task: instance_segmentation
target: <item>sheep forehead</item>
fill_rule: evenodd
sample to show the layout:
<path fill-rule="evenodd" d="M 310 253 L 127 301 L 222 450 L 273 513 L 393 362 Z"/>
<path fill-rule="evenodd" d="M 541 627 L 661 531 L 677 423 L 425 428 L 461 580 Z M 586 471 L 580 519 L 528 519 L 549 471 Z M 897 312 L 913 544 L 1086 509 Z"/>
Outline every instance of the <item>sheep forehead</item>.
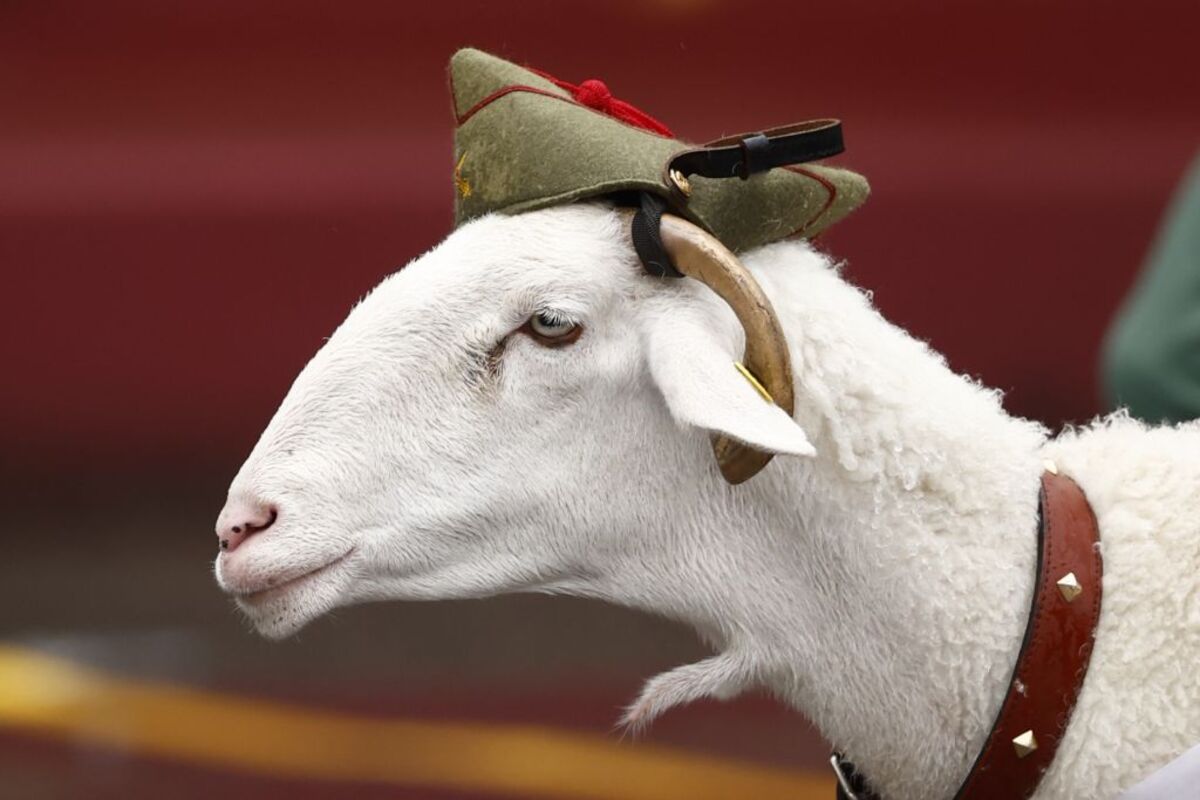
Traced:
<path fill-rule="evenodd" d="M 628 236 L 614 211 L 596 206 L 568 206 L 516 216 L 490 216 L 464 226 L 428 253 L 382 281 L 353 310 L 296 381 L 281 417 L 303 419 L 311 409 L 338 409 L 356 398 L 344 395 L 347 391 L 375 393 L 375 384 L 395 393 L 411 381 L 425 382 L 459 374 L 464 353 L 490 349 L 531 312 L 545 305 L 578 317 L 585 322 L 635 293 L 640 275 Z"/>
<path fill-rule="evenodd" d="M 463 226 L 428 253 L 386 279 L 359 304 L 348 321 L 354 327 L 369 320 L 414 323 L 408 317 L 432 311 L 459 316 L 501 310 L 535 299 L 561 303 L 580 310 L 603 296 L 621 290 L 635 274 L 632 249 L 616 215 L 607 208 L 586 205 L 562 207 L 513 216 L 491 215 Z"/>

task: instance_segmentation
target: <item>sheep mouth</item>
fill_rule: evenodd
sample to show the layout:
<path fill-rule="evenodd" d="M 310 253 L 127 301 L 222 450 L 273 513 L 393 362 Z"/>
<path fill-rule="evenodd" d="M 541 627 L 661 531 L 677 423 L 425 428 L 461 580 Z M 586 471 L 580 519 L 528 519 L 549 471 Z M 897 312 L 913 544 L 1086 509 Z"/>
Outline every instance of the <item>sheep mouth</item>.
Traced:
<path fill-rule="evenodd" d="M 251 605 L 258 605 L 274 599 L 303 585 L 308 584 L 326 574 L 347 560 L 354 552 L 353 548 L 342 555 L 331 561 L 301 574 L 286 579 L 280 582 L 250 591 L 241 591 L 233 593 L 234 598 L 239 602 Z"/>

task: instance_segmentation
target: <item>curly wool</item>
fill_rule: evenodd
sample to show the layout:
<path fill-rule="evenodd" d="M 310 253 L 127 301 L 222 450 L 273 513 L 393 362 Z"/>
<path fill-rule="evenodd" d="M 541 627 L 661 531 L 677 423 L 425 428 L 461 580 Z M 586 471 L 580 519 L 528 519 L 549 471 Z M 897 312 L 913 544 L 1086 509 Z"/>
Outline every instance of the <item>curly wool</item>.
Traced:
<path fill-rule="evenodd" d="M 782 243 L 759 250 L 744 260 L 771 298 L 789 337 L 797 386 L 796 418 L 816 447 L 815 459 L 780 461 L 748 486 L 743 501 L 762 510 L 764 545 L 725 568 L 707 567 L 734 588 L 711 600 L 733 630 L 724 641 L 725 660 L 743 663 L 743 685 L 763 684 L 808 715 L 829 739 L 859 765 L 885 797 L 946 797 L 953 792 L 982 743 L 1008 679 L 1029 601 L 1035 557 L 1036 494 L 1045 432 L 1039 425 L 1005 415 L 998 394 L 950 372 L 941 356 L 880 317 L 864 293 L 845 282 L 825 258 L 802 243 Z M 631 718 L 644 725 L 644 709 L 661 710 L 656 691 L 671 679 L 658 677 L 649 686 Z M 723 519 L 730 536 L 753 537 L 743 519 Z M 729 596 L 749 591 L 762 594 L 751 611 Z M 715 305 L 710 312 L 723 321 L 728 311 Z M 725 678 L 721 688 L 728 695 L 735 683 Z M 739 336 L 734 322 L 725 320 L 733 337 Z"/>
<path fill-rule="evenodd" d="M 821 255 L 796 242 L 766 247 L 746 258 L 784 321 L 794 354 L 799 419 L 819 453 L 813 462 L 786 461 L 757 487 L 765 504 L 800 501 L 805 513 L 790 532 L 783 525 L 776 535 L 810 538 L 805 571 L 829 593 L 804 610 L 793 647 L 745 641 L 711 660 L 707 675 L 698 664 L 653 680 L 626 719 L 639 726 L 670 705 L 708 693 L 725 697 L 737 691 L 731 671 L 748 683 L 761 682 L 811 717 L 826 736 L 854 760 L 886 798 L 947 798 L 966 774 L 998 709 L 1025 625 L 1034 565 L 1037 481 L 1046 458 L 1082 485 L 1099 519 L 1105 568 L 1103 608 L 1090 669 L 1061 748 L 1036 798 L 1112 797 L 1200 740 L 1200 515 L 1200 423 L 1154 429 L 1119 413 L 1048 441 L 1041 426 L 1005 414 L 998 393 L 952 372 L 939 355 L 878 315 L 866 294 L 846 283 Z"/>

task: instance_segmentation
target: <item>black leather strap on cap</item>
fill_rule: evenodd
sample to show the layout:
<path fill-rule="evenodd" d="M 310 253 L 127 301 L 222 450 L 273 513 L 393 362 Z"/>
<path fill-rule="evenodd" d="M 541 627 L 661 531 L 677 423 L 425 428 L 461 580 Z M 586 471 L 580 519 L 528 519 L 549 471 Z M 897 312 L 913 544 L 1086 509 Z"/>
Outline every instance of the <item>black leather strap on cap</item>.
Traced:
<path fill-rule="evenodd" d="M 684 277 L 675 268 L 662 244 L 659 228 L 662 214 L 673 204 L 676 209 L 686 207 L 688 190 L 677 181 L 675 172 L 683 176 L 698 175 L 709 178 L 740 178 L 744 180 L 751 176 L 777 167 L 814 161 L 842 153 L 844 146 L 840 120 L 823 119 L 717 140 L 702 147 L 684 151 L 667 160 L 663 181 L 670 190 L 670 201 L 648 192 L 639 193 L 639 208 L 633 217 L 631 231 L 634 247 L 647 272 L 656 277 Z"/>
<path fill-rule="evenodd" d="M 676 170 L 685 176 L 696 175 L 711 178 L 737 177 L 744 180 L 755 174 L 777 167 L 823 159 L 843 152 L 844 146 L 840 120 L 825 119 L 811 121 L 761 132 L 720 139 L 700 148 L 685 151 L 673 157 L 668 164 L 668 170 Z"/>
<path fill-rule="evenodd" d="M 764 133 L 755 133 L 742 139 L 739 144 L 743 152 L 740 175 L 743 179 L 752 174 L 765 171 L 771 168 L 770 161 L 772 147 L 771 140 Z"/>

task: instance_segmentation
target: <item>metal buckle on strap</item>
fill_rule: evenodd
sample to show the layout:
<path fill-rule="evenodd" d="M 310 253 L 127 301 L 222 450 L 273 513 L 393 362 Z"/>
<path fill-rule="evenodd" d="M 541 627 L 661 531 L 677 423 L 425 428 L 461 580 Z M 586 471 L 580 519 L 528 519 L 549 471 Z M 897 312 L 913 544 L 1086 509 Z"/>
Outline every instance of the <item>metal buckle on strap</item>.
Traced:
<path fill-rule="evenodd" d="M 835 752 L 831 754 L 830 762 L 831 766 L 836 776 L 840 789 L 841 795 L 848 800 L 859 800 L 858 796 L 853 789 L 849 779 L 843 770 L 842 762 L 843 756 L 841 753 Z"/>

